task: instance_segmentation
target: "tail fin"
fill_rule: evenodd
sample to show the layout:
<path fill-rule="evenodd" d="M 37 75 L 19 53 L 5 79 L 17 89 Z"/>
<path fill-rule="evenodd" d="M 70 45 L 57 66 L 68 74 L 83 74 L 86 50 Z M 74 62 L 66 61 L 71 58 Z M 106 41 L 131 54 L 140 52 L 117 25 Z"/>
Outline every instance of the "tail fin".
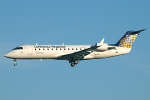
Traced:
<path fill-rule="evenodd" d="M 139 35 L 140 32 L 145 30 L 144 28 L 143 30 L 135 31 L 127 31 L 125 35 L 115 44 L 115 46 L 124 47 L 131 48 L 133 43 L 138 35 Z"/>

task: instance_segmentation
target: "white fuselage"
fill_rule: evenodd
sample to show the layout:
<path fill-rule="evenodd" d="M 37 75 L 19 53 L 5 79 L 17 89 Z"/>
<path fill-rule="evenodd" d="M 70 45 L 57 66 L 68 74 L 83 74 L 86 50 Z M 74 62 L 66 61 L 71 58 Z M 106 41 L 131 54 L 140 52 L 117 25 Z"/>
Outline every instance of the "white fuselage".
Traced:
<path fill-rule="evenodd" d="M 24 45 L 19 47 L 22 47 L 22 49 L 15 49 L 6 54 L 5 57 L 8 57 L 14 59 L 58 59 L 56 58 L 63 56 L 61 55 L 71 54 L 75 52 L 77 52 L 91 47 L 91 45 Z M 88 55 L 84 56 L 83 60 L 90 59 L 97 59 L 111 57 L 120 55 L 125 54 L 130 52 L 131 48 L 120 47 L 116 46 L 115 48 L 117 49 L 106 50 L 104 51 L 92 50 L 92 52 Z M 66 59 L 62 59 L 60 60 L 64 60 Z"/>
<path fill-rule="evenodd" d="M 94 59 L 98 59 L 112 57 L 129 53 L 131 51 L 132 45 L 139 33 L 145 30 L 143 29 L 144 30 L 134 31 L 127 31 L 119 41 L 115 44 L 110 45 L 106 43 L 104 43 L 104 38 L 100 41 L 102 42 L 97 43 L 94 45 L 63 45 L 65 44 L 59 45 L 25 45 L 14 48 L 13 50 L 3 56 L 14 59 L 14 65 L 17 66 L 16 59 L 52 59 L 61 60 L 65 60 L 69 61 L 69 64 L 70 62 L 72 67 L 73 67 L 81 60 Z"/>

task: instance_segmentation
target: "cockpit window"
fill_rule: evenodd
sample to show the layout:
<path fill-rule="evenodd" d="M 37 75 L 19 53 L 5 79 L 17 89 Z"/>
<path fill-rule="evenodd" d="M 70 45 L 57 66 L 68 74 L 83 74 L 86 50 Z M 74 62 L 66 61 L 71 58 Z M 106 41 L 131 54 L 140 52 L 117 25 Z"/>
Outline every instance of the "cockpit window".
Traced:
<path fill-rule="evenodd" d="M 17 47 L 12 50 L 24 49 L 23 48 L 23 47 Z"/>

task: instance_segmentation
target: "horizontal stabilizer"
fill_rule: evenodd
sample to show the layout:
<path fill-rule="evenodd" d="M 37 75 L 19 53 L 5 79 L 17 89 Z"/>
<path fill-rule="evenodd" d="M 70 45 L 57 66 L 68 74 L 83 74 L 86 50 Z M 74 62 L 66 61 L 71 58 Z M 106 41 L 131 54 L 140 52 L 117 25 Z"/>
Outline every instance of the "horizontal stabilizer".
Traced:
<path fill-rule="evenodd" d="M 139 36 L 139 33 L 147 29 L 142 29 L 144 30 L 134 31 L 133 31 L 129 34 L 133 35 L 138 34 Z"/>

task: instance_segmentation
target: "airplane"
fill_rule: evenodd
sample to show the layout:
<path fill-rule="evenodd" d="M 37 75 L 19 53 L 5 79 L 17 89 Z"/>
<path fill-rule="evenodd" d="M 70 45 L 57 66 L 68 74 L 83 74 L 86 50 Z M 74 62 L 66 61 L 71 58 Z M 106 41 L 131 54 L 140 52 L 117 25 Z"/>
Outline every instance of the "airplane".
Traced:
<path fill-rule="evenodd" d="M 117 56 L 129 53 L 131 51 L 133 42 L 134 42 L 139 33 L 145 30 L 144 28 L 143 30 L 133 31 L 127 31 L 119 41 L 115 44 L 110 44 L 104 43 L 104 38 L 102 39 L 100 43 L 96 43 L 95 45 L 63 45 L 65 44 L 59 45 L 24 45 L 16 47 L 6 54 L 3 56 L 9 58 L 14 59 L 14 66 L 18 65 L 17 64 L 17 60 L 15 59 L 41 59 L 39 60 L 46 59 L 65 60 L 69 61 L 70 64 L 71 62 L 71 67 L 74 67 L 79 61 L 93 59 L 99 59 L 111 57 Z"/>

